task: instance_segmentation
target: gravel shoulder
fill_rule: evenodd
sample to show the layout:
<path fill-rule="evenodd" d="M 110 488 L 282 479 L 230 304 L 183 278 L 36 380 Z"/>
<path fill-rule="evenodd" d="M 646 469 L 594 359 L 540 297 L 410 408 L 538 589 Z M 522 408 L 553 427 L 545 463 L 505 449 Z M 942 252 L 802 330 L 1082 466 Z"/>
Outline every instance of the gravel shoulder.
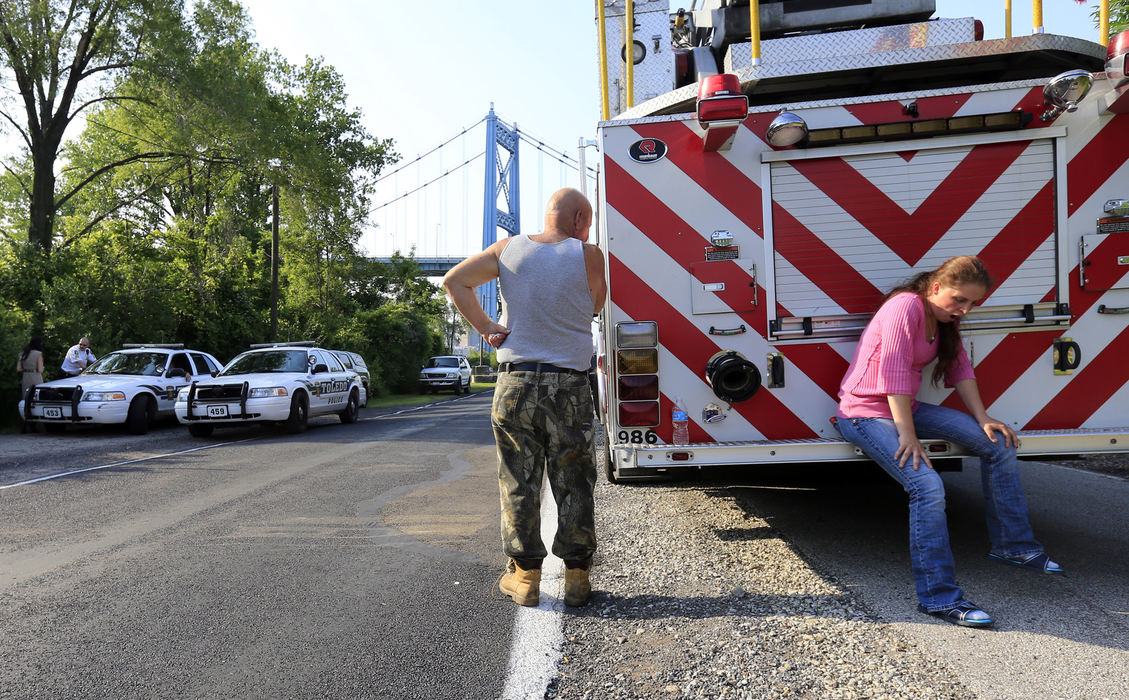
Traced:
<path fill-rule="evenodd" d="M 601 477 L 597 487 L 598 531 L 602 539 L 593 574 L 594 595 L 586 609 L 566 608 L 564 657 L 559 676 L 546 698 L 974 698 L 944 663 L 923 652 L 915 642 L 879 620 L 839 582 L 812 569 L 783 535 L 732 502 L 695 485 L 649 486 L 611 486 Z"/>
<path fill-rule="evenodd" d="M 981 698 L 985 689 L 961 682 L 960 669 L 977 662 L 966 657 L 987 644 L 1015 644 L 1024 649 L 1030 640 L 1005 629 L 992 638 L 973 640 L 977 632 L 935 622 L 911 610 L 894 620 L 867 605 L 854 589 L 826 573 L 834 569 L 798 549 L 788 536 L 770 525 L 736 491 L 706 482 L 628 485 L 609 485 L 601 472 L 596 491 L 599 549 L 593 571 L 594 597 L 585 609 L 565 608 L 563 660 L 546 698 Z M 1056 461 L 1060 465 L 1129 479 L 1129 454 Z M 1025 685 L 1020 667 L 1004 671 L 1011 685 L 996 688 L 997 697 L 1024 697 L 1012 691 Z M 1018 590 L 1052 586 L 1057 582 L 1019 579 Z M 1059 653 L 1078 646 L 1062 640 Z M 908 570 L 900 584 L 911 586 Z"/>

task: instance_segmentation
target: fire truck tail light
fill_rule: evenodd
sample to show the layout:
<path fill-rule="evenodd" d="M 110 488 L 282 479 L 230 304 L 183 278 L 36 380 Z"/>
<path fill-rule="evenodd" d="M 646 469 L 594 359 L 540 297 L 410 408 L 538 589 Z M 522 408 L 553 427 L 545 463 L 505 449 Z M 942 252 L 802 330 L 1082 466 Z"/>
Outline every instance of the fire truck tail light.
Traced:
<path fill-rule="evenodd" d="M 670 453 L 670 459 L 673 461 L 689 461 L 692 453 L 679 451 Z"/>
<path fill-rule="evenodd" d="M 658 374 L 657 348 L 648 349 L 617 350 L 617 370 L 619 374 Z"/>
<path fill-rule="evenodd" d="M 761 385 L 761 373 L 757 367 L 735 351 L 723 351 L 716 354 L 707 362 L 706 377 L 716 396 L 724 401 L 731 403 L 747 400 L 757 392 Z"/>
<path fill-rule="evenodd" d="M 630 323 L 621 323 L 616 326 L 616 347 L 621 348 L 640 348 L 657 346 L 657 322 L 632 322 Z"/>
<path fill-rule="evenodd" d="M 618 377 L 618 398 L 623 401 L 650 400 L 658 399 L 658 375 L 630 375 Z"/>
<path fill-rule="evenodd" d="M 619 424 L 623 426 L 640 427 L 651 427 L 659 425 L 659 401 L 648 401 L 646 402 L 624 402 L 618 404 Z"/>

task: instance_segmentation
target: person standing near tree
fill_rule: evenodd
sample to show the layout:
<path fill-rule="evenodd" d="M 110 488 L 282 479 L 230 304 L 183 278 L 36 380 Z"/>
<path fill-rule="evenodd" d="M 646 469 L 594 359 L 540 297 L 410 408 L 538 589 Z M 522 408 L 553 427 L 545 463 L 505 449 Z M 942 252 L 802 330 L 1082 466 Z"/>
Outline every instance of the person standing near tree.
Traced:
<path fill-rule="evenodd" d="M 544 232 L 502 239 L 451 269 L 442 282 L 456 308 L 493 348 L 498 348 L 499 374 L 493 401 L 491 420 L 497 445 L 502 512 L 502 543 L 509 562 L 499 582 L 500 590 L 522 606 L 538 606 L 542 562 L 547 553 L 540 531 L 541 485 L 546 471 L 559 514 L 552 552 L 565 562 L 564 603 L 575 607 L 587 604 L 591 591 L 589 573 L 596 546 L 594 511 L 595 459 L 593 439 L 593 403 L 587 376 L 592 348 L 591 317 L 603 307 L 607 290 L 602 252 L 587 241 L 592 220 L 592 206 L 580 191 L 567 187 L 552 194 L 547 205 Z M 475 287 L 497 278 L 502 305 L 501 323 L 492 321 L 475 297 Z"/>
<path fill-rule="evenodd" d="M 17 371 L 21 376 L 21 396 L 25 396 L 28 389 L 43 382 L 44 361 L 43 356 L 43 338 L 37 335 L 32 337 L 20 354 L 17 361 Z M 21 414 L 20 433 L 35 432 L 35 423 L 25 423 Z"/>
<path fill-rule="evenodd" d="M 65 376 L 70 377 L 76 376 L 88 367 L 90 363 L 94 362 L 96 358 L 90 348 L 90 342 L 88 337 L 83 336 L 77 344 L 68 350 L 61 366 L 61 370 Z"/>

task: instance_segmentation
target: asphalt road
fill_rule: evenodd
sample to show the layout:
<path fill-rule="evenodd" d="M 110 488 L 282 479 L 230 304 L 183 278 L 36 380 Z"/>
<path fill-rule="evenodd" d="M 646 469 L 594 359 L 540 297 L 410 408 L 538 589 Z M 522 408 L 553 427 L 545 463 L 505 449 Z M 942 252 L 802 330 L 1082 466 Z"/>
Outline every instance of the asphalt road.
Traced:
<path fill-rule="evenodd" d="M 182 427 L 168 424 L 144 437 L 95 428 L 52 435 L 0 435 L 0 698 L 269 697 L 500 698 L 520 611 L 491 593 L 500 567 L 495 459 L 488 419 L 489 394 L 478 394 L 391 415 L 368 411 L 356 426 L 316 418 L 308 432 L 294 436 L 267 429 L 218 431 L 212 440 L 192 439 Z M 958 577 L 969 596 L 999 620 L 994 630 L 960 629 L 917 613 L 909 569 L 904 494 L 872 465 L 734 469 L 692 484 L 767 521 L 816 569 L 858 595 L 874 614 L 953 669 L 964 685 L 983 698 L 1129 698 L 1129 481 L 1035 462 L 1022 467 L 1036 534 L 1068 574 L 1053 578 L 989 561 L 977 466 L 945 476 Z"/>
<path fill-rule="evenodd" d="M 780 531 L 813 566 L 859 596 L 874 613 L 952 667 L 964 684 L 982 698 L 1129 698 L 1129 480 L 1040 462 L 1020 463 L 1035 535 L 1067 573 L 1060 576 L 1035 573 L 987 559 L 988 541 L 977 460 L 966 460 L 964 471 L 945 474 L 950 532 L 959 581 L 967 596 L 994 616 L 998 623 L 989 630 L 960 629 L 917 612 L 909 559 L 906 498 L 900 486 L 873 465 L 842 466 L 822 465 L 764 470 L 736 470 L 711 478 L 717 498 L 730 498 Z"/>
<path fill-rule="evenodd" d="M 61 435 L 0 436 L 0 487 L 61 472 L 118 464 L 0 490 L 0 698 L 284 697 L 495 698 L 502 692 L 516 606 L 490 597 L 500 564 L 494 448 L 488 420 L 488 395 L 478 395 L 396 415 L 363 414 L 361 423 L 341 426 L 335 419 L 316 419 L 305 434 L 294 436 L 267 429 L 218 431 L 212 440 L 192 439 L 182 427 L 168 425 L 139 438 L 112 430 L 78 430 Z"/>

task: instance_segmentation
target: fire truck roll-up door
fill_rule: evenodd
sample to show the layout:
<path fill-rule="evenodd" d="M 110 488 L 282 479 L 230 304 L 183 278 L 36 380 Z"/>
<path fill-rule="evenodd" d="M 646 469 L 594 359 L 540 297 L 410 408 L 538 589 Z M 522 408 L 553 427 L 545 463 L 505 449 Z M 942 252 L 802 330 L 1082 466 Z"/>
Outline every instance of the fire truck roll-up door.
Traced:
<path fill-rule="evenodd" d="M 886 292 L 919 271 L 933 269 L 952 256 L 970 254 L 983 257 L 996 283 L 989 296 L 961 323 L 965 330 L 1046 326 L 1067 320 L 1064 286 L 1059 284 L 1054 139 L 1046 138 L 972 143 L 942 147 L 893 147 L 865 152 L 849 148 L 835 156 L 798 152 L 764 154 L 771 188 L 765 195 L 773 257 L 772 280 L 766 280 L 767 309 L 778 309 L 769 332 L 777 342 L 858 337 Z"/>

